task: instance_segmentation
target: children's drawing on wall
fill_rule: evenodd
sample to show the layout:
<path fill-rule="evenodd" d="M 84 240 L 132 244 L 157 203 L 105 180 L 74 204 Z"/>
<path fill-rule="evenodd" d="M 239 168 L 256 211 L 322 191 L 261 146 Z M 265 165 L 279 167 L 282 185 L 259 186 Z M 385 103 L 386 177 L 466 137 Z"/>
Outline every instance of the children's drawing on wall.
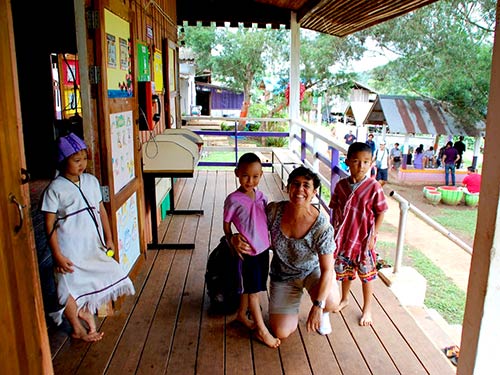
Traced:
<path fill-rule="evenodd" d="M 122 189 L 125 185 L 133 179 L 135 175 L 134 158 L 133 131 L 133 114 L 132 110 L 127 112 L 117 113 L 110 115 L 111 138 L 111 148 L 114 182 L 114 192 L 116 193 Z"/>
<path fill-rule="evenodd" d="M 120 263 L 125 271 L 129 272 L 140 254 L 140 247 L 138 229 L 137 197 L 135 192 L 120 208 L 116 213 L 117 218 L 118 238 L 118 243 Z"/>

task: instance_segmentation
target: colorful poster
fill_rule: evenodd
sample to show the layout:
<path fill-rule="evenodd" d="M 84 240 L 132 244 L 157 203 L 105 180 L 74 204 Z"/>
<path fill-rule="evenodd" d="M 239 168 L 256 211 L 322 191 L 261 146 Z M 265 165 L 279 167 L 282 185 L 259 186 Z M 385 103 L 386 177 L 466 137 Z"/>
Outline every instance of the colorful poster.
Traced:
<path fill-rule="evenodd" d="M 133 114 L 132 110 L 127 112 L 117 113 L 110 115 L 111 138 L 111 152 L 114 183 L 114 193 L 116 194 L 129 182 L 135 177 L 134 154 L 133 125 Z"/>
<path fill-rule="evenodd" d="M 81 101 L 80 94 L 79 90 L 76 90 L 72 87 L 63 87 L 63 93 L 65 106 L 64 107 L 63 116 L 67 119 L 73 116 L 77 113 L 82 113 Z"/>
<path fill-rule="evenodd" d="M 74 83 L 76 78 L 76 84 L 79 85 L 79 68 L 78 61 L 76 60 L 67 58 L 66 60 L 62 60 L 64 61 L 63 66 L 64 68 L 62 69 L 63 73 L 63 79 L 64 85 L 69 85 L 73 86 Z"/>
<path fill-rule="evenodd" d="M 118 16 L 105 9 L 104 12 L 107 50 L 106 57 L 107 87 L 108 93 L 108 97 L 113 98 L 127 98 L 133 96 L 133 80 L 131 59 L 130 34 L 130 24 Z"/>
<path fill-rule="evenodd" d="M 116 211 L 119 258 L 119 262 L 122 267 L 127 273 L 129 272 L 140 255 L 140 246 L 138 220 L 137 201 L 136 192 L 130 196 L 130 198 Z"/>
<path fill-rule="evenodd" d="M 155 91 L 158 92 L 163 92 L 164 87 L 163 84 L 163 72 L 162 55 L 160 50 L 156 49 L 155 48 L 153 64 L 154 62 L 154 75 Z"/>
<path fill-rule="evenodd" d="M 138 54 L 137 52 L 138 75 L 138 81 L 143 82 L 151 80 L 150 69 L 150 55 L 148 46 L 142 42 L 138 42 L 137 44 Z"/>

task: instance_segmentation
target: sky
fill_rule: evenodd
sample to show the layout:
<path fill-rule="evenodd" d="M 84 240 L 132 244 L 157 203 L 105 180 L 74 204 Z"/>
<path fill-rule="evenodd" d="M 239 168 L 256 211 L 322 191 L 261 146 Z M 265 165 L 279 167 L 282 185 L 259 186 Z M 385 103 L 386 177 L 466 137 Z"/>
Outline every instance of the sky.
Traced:
<path fill-rule="evenodd" d="M 363 72 L 385 64 L 397 58 L 397 55 L 385 49 L 379 48 L 374 40 L 369 37 L 366 41 L 365 45 L 367 49 L 362 59 L 358 61 L 354 61 L 350 63 L 351 68 L 353 72 Z"/>

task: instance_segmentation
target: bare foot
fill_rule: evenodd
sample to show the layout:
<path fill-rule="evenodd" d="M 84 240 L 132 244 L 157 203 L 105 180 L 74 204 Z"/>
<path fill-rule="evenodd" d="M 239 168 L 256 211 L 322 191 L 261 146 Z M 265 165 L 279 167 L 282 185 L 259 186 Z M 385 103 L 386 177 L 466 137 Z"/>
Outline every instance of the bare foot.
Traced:
<path fill-rule="evenodd" d="M 349 302 L 346 300 L 347 301 L 341 300 L 338 306 L 336 307 L 338 308 L 334 308 L 333 311 L 335 313 L 340 311 L 346 307 L 347 305 L 348 307 Z"/>
<path fill-rule="evenodd" d="M 249 319 L 247 314 L 246 313 L 240 314 L 239 311 L 236 317 L 236 320 L 241 323 L 249 329 L 251 330 L 255 329 L 255 322 Z"/>
<path fill-rule="evenodd" d="M 255 337 L 260 341 L 266 345 L 271 348 L 278 348 L 278 347 L 281 343 L 280 339 L 273 337 L 269 331 L 264 331 L 258 330 L 256 331 L 255 332 Z"/>
<path fill-rule="evenodd" d="M 74 332 L 71 336 L 75 339 L 79 339 L 84 341 L 87 342 L 95 342 L 101 340 L 104 334 L 103 332 L 97 332 L 85 333 L 83 334 Z"/>
<path fill-rule="evenodd" d="M 88 310 L 84 309 L 80 309 L 78 313 L 78 317 L 84 321 L 88 326 L 89 330 L 88 329 L 88 334 L 97 332 L 96 324 L 95 322 L 94 315 L 89 312 Z"/>
<path fill-rule="evenodd" d="M 359 324 L 361 326 L 371 326 L 373 322 L 372 317 L 370 312 L 366 312 L 364 313 L 363 313 L 360 319 Z"/>

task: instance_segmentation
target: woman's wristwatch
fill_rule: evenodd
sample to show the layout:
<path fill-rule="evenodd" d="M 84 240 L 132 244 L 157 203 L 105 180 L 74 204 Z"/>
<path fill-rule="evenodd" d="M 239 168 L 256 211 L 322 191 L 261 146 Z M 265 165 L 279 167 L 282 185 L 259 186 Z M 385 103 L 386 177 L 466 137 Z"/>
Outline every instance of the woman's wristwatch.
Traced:
<path fill-rule="evenodd" d="M 322 309 L 324 309 L 326 304 L 327 303 L 323 300 L 314 300 L 313 305 L 314 306 L 316 306 Z"/>

